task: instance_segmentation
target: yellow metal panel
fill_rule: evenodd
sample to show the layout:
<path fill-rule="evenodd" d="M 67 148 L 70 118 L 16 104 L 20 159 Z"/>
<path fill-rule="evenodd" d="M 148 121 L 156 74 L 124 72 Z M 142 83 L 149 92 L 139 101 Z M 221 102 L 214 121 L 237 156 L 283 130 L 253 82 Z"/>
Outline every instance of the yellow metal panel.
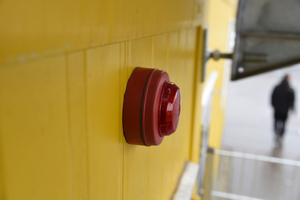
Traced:
<path fill-rule="evenodd" d="M 157 147 L 151 149 L 150 156 L 150 173 L 149 177 L 151 177 L 149 181 L 149 190 L 158 192 L 153 192 L 149 194 L 149 199 L 153 200 L 160 199 L 169 199 L 174 188 L 173 189 L 170 183 L 172 172 L 173 174 L 171 163 L 169 163 L 170 159 L 169 151 L 166 151 L 168 147 L 172 147 L 172 136 L 168 136 L 164 138 L 164 139 L 161 145 Z M 163 35 L 158 35 L 154 37 L 153 44 L 153 67 L 169 72 L 168 67 L 169 58 L 168 60 L 169 52 L 169 34 L 161 34 Z"/>
<path fill-rule="evenodd" d="M 165 151 L 166 147 L 166 143 L 172 144 L 172 136 L 168 136 L 164 138 L 164 139 L 161 145 L 157 147 L 151 148 L 150 154 L 150 158 L 149 185 L 149 199 L 153 200 L 160 199 L 169 199 L 174 189 L 171 185 L 171 177 L 173 172 L 170 166 L 171 163 L 166 164 L 164 160 L 168 163 L 170 155 Z M 154 36 L 153 41 L 153 66 L 158 69 L 168 71 L 168 59 L 169 51 L 168 44 L 169 46 L 168 34 L 161 34 L 163 35 Z"/>
<path fill-rule="evenodd" d="M 148 188 L 149 184 L 149 167 L 150 149 L 151 147 L 140 146 L 130 145 L 126 143 L 125 145 L 124 152 L 124 195 L 123 200 L 140 199 L 145 199 L 149 194 Z M 127 67 L 127 76 L 128 78 L 134 68 L 139 66 L 141 67 L 152 68 L 152 38 L 150 37 L 141 39 L 130 41 L 130 51 L 127 53 L 130 53 L 130 62 L 126 63 Z"/>
<path fill-rule="evenodd" d="M 169 74 L 172 82 L 178 84 L 181 89 L 183 97 L 180 123 L 177 131 L 172 136 L 166 137 L 160 146 L 156 147 L 154 146 L 149 148 L 145 147 L 135 146 L 125 144 L 124 171 L 124 199 L 142 199 L 147 195 L 149 199 L 169 199 L 174 189 L 180 175 L 185 160 L 189 159 L 190 153 L 191 121 L 192 111 L 193 83 L 194 63 L 194 50 L 195 34 L 189 34 L 190 30 L 183 30 L 161 35 L 135 40 L 128 42 L 128 47 L 127 53 L 130 54 L 128 61 L 128 77 L 135 66 L 148 67 L 154 67 L 162 70 L 166 70 Z M 188 37 L 194 37 L 191 39 Z"/>
<path fill-rule="evenodd" d="M 149 184 L 148 188 L 149 192 L 148 199 L 151 200 L 158 200 L 162 199 L 162 194 L 167 191 L 162 191 L 162 184 L 164 176 L 164 170 L 168 170 L 164 168 L 163 164 L 164 140 L 161 145 L 154 147 L 150 149 L 149 172 Z M 160 34 L 162 35 L 153 36 L 152 39 L 152 57 L 153 67 L 162 70 L 167 70 L 167 34 Z M 163 139 L 168 139 L 168 137 L 167 137 Z"/>
<path fill-rule="evenodd" d="M 0 8 L 0 20 L 1 50 L 0 48 L 1 55 L 0 59 L 1 63 L 6 62 L 9 64 L 21 62 L 46 56 L 86 47 L 90 40 L 90 28 L 88 10 L 84 1 L 77 0 L 73 1 L 64 0 L 64 1 L 55 0 L 51 1 L 43 1 L 31 0 L 25 2 L 21 0 L 5 1 L 1 1 Z"/>
<path fill-rule="evenodd" d="M 201 22 L 203 12 L 201 0 L 154 0 L 150 1 L 130 0 L 92 0 L 88 1 L 80 0 L 60 0 L 44 1 L 30 0 L 26 1 L 20 0 L 2 0 L 0 6 L 0 41 L 1 45 L 0 54 L 0 64 L 17 63 L 43 56 L 83 49 L 95 46 L 124 41 L 186 28 L 199 25 Z"/>
<path fill-rule="evenodd" d="M 196 64 L 196 59 L 197 59 L 195 51 L 196 43 L 196 28 L 192 29 L 188 29 L 186 35 L 186 40 L 184 56 L 186 69 L 185 67 L 185 75 L 184 79 L 186 84 L 185 91 L 187 94 L 187 96 L 185 104 L 188 106 L 187 111 L 187 118 L 186 116 L 187 125 L 186 132 L 190 133 L 185 142 L 187 147 L 186 151 L 184 155 L 186 159 L 191 159 L 192 150 L 196 152 L 199 151 L 199 145 L 195 147 L 195 149 L 191 149 L 193 142 L 195 135 L 193 124 L 195 122 L 195 118 L 198 118 L 194 115 L 196 104 L 200 104 L 200 102 L 195 101 L 195 96 L 201 92 L 194 88 L 198 88 L 200 83 L 199 78 L 200 72 L 199 74 L 199 70 L 204 66 Z M 196 134 L 198 135 L 201 133 L 197 132 Z M 198 109 L 197 112 L 201 112 Z M 198 161 L 193 161 L 196 162 Z"/>
<path fill-rule="evenodd" d="M 123 157 L 123 135 L 120 131 L 120 127 L 122 124 L 119 117 L 122 112 L 119 105 L 120 74 L 120 70 L 124 65 L 124 44 L 122 43 L 109 45 L 87 50 L 87 101 L 88 111 L 87 115 L 88 127 L 88 163 L 89 189 L 90 199 L 112 199 L 116 200 L 122 198 L 122 179 Z"/>
<path fill-rule="evenodd" d="M 182 117 L 184 122 L 184 130 L 180 140 L 179 139 L 179 144 L 184 146 L 185 148 L 180 150 L 181 157 L 187 160 L 190 158 L 190 150 L 192 131 L 192 124 L 193 102 L 192 100 L 194 97 L 193 91 L 194 87 L 194 75 L 195 63 L 194 65 L 195 59 L 194 55 L 195 39 L 196 39 L 195 35 L 190 35 L 190 30 L 186 29 L 181 31 L 180 38 L 180 53 L 181 59 L 183 63 L 180 67 L 181 71 L 180 74 L 180 78 L 184 86 L 182 90 L 183 90 L 183 94 L 182 103 L 185 107 L 181 110 L 185 113 Z"/>
<path fill-rule="evenodd" d="M 59 83 L 59 88 L 65 100 L 57 99 L 61 102 L 65 102 L 59 112 L 65 112 L 66 120 L 61 122 L 65 126 L 65 130 L 61 129 L 67 140 L 64 147 L 67 152 L 67 156 L 61 164 L 68 163 L 64 176 L 59 176 L 60 183 L 67 182 L 67 188 L 59 187 L 60 191 L 53 191 L 53 195 L 61 196 L 67 193 L 69 197 L 63 198 L 85 199 L 169 199 L 175 187 L 185 162 L 190 156 L 192 128 L 191 118 L 192 114 L 194 79 L 194 57 L 195 29 L 190 29 L 168 33 L 121 43 L 94 48 L 68 54 L 64 57 L 56 57 L 43 62 L 33 62 L 28 65 L 1 68 L 12 73 L 1 73 L 2 76 L 10 77 L 29 76 L 39 75 L 39 71 L 30 71 L 20 70 L 25 66 L 29 69 L 33 66 L 48 69 L 47 66 L 54 65 L 50 70 L 56 70 L 63 78 L 62 82 L 54 76 L 47 79 L 43 76 L 38 79 L 30 79 L 32 84 L 36 87 L 54 82 L 53 87 Z M 123 97 L 128 79 L 133 69 L 138 66 L 159 68 L 168 72 L 172 81 L 180 86 L 182 93 L 182 107 L 180 123 L 177 131 L 171 136 L 166 137 L 161 145 L 157 147 L 147 147 L 128 145 L 124 139 L 122 129 L 122 115 Z M 6 175 L 5 163 L 8 155 L 11 155 L 12 146 L 9 150 L 1 151 L 4 157 L 0 161 L 1 166 L 5 168 L 1 174 Z M 13 193 L 6 186 L 11 186 L 9 182 L 14 179 L 4 177 L 5 184 L 2 188 L 6 194 Z M 1 137 L 1 149 L 7 149 L 8 141 L 14 138 L 6 137 Z M 7 124 L 7 120 L 2 123 L 3 113 L 3 107 L 8 103 L 8 99 L 2 98 L 1 103 L 1 123 Z M 4 94 L 8 93 L 12 85 L 18 83 L 21 79 L 16 82 L 10 81 L 4 89 Z M 48 96 L 41 93 L 43 97 L 40 101 L 44 105 L 48 100 Z M 45 180 L 45 184 L 38 184 L 42 192 L 50 181 Z M 33 164 L 37 158 L 30 153 L 28 157 Z M 28 93 L 20 93 L 18 97 L 27 97 Z M 32 124 L 23 130 L 27 131 L 34 128 Z M 10 171 L 24 172 L 17 167 Z M 49 173 L 56 173 L 55 168 L 52 168 Z M 55 60 L 59 60 L 63 65 L 57 64 Z M 28 141 L 32 140 L 34 136 L 29 136 Z M 52 141 L 53 145 L 61 141 Z M 40 147 L 31 147 L 38 151 Z M 48 120 L 45 124 L 51 126 Z M 8 81 L 7 77 L 1 81 Z M 29 84 L 18 85 L 24 87 Z M 21 111 L 25 115 L 29 115 L 28 113 Z M 41 107 L 40 110 L 48 111 Z M 46 193 L 41 193 L 40 198 Z"/>
<path fill-rule="evenodd" d="M 172 80 L 180 87 L 182 95 L 182 104 L 180 120 L 177 131 L 171 136 L 167 140 L 165 144 L 164 161 L 164 165 L 169 171 L 164 171 L 165 176 L 163 188 L 165 184 L 169 185 L 169 188 L 165 188 L 170 194 L 164 194 L 164 199 L 169 198 L 174 189 L 184 165 L 184 161 L 190 159 L 191 141 L 192 131 L 193 103 L 192 98 L 194 97 L 193 93 L 194 89 L 195 58 L 195 44 L 196 40 L 195 29 L 189 30 L 182 30 L 178 32 L 172 32 L 169 36 L 169 40 L 168 71 Z M 199 146 L 197 150 L 199 151 Z"/>
<path fill-rule="evenodd" d="M 5 180 L 3 166 L 4 165 L 3 161 L 3 157 L 2 153 L 3 154 L 2 144 L 1 131 L 1 127 L 0 129 L 0 199 L 4 199 L 5 197 L 5 188 L 4 186 Z M 0 128 L 1 126 L 1 114 L 0 116 Z M 1 106 L 0 108 L 0 114 L 1 112 Z M 1 96 L 1 92 L 0 94 Z"/>
<path fill-rule="evenodd" d="M 4 200 L 25 199 L 37 200 L 44 199 L 71 199 L 71 187 L 70 158 L 71 150 L 68 124 L 67 93 L 67 86 L 65 60 L 64 55 L 53 58 L 15 67 L 4 68 L 0 68 L 0 111 L 1 135 L 2 173 L 1 175 L 4 180 Z"/>
<path fill-rule="evenodd" d="M 174 38 L 174 40 L 177 39 L 177 46 L 176 50 L 173 55 L 173 59 L 175 63 L 170 62 L 170 68 L 169 66 L 170 73 L 176 74 L 174 81 L 181 89 L 181 102 L 180 121 L 177 130 L 173 136 L 173 146 L 174 162 L 173 160 L 174 170 L 172 180 L 172 184 L 176 184 L 179 178 L 179 176 L 183 168 L 184 164 L 184 160 L 188 159 L 188 157 L 184 155 L 189 145 L 185 143 L 190 141 L 186 139 L 189 138 L 191 133 L 187 130 L 190 124 L 192 124 L 188 121 L 188 116 L 189 106 L 187 100 L 188 96 L 192 94 L 187 93 L 187 82 L 189 81 L 186 76 L 185 54 L 186 40 L 186 30 L 178 31 L 177 38 Z M 173 42 L 170 36 L 170 44 Z M 171 54 L 170 55 L 170 61 L 171 59 Z M 175 188 L 175 185 L 172 187 Z M 170 47 L 170 51 L 172 50 Z"/>
<path fill-rule="evenodd" d="M 87 149 L 86 145 L 87 141 L 86 139 L 87 135 L 86 104 L 86 76 L 85 60 L 85 56 L 84 51 L 72 53 L 67 55 L 67 69 L 68 83 L 67 81 L 68 89 L 68 97 L 69 105 L 68 103 L 69 115 L 70 140 L 71 150 L 70 156 L 71 158 L 71 165 L 70 172 L 72 176 L 71 180 L 72 188 L 72 199 L 77 200 L 84 200 L 88 199 L 88 192 L 87 157 Z"/>
<path fill-rule="evenodd" d="M 162 190 L 164 191 L 162 200 L 163 199 L 169 199 L 175 187 L 177 179 L 175 172 L 175 168 L 178 163 L 177 161 L 176 163 L 176 156 L 175 146 L 176 142 L 175 137 L 180 133 L 179 131 L 182 121 L 182 116 L 180 116 L 179 124 L 178 127 L 177 131 L 170 136 L 165 138 L 164 143 L 163 166 L 164 164 L 164 177 L 162 186 Z M 168 36 L 168 50 L 167 61 L 168 65 L 167 68 L 169 76 L 171 81 L 177 84 L 180 89 L 182 87 L 181 86 L 178 82 L 178 76 L 179 76 L 176 65 L 177 65 L 178 51 L 178 47 L 179 45 L 178 40 L 179 36 L 178 35 L 178 31 L 177 31 L 169 33 Z"/>
<path fill-rule="evenodd" d="M 203 41 L 203 31 L 202 27 L 197 27 L 197 29 L 192 30 L 190 34 L 189 40 L 189 45 L 188 45 L 191 49 L 192 50 L 187 52 L 193 52 L 194 54 L 194 61 L 195 66 L 194 73 L 194 84 L 192 102 L 193 100 L 192 121 L 192 128 L 193 128 L 191 140 L 191 151 L 190 160 L 196 163 L 200 162 L 199 161 L 201 141 L 201 106 L 202 82 L 202 70 L 204 66 L 203 65 L 203 46 L 205 41 Z M 195 38 L 195 40 L 194 41 L 190 39 L 191 38 Z"/>

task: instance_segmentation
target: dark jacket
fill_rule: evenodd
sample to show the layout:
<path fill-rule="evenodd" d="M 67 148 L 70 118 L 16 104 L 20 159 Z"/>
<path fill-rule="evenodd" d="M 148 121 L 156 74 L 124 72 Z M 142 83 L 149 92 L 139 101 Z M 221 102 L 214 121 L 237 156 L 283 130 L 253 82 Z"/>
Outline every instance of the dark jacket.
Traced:
<path fill-rule="evenodd" d="M 289 86 L 289 83 L 285 80 L 283 80 L 280 84 L 275 87 L 272 93 L 272 100 L 271 98 L 273 108 L 275 109 L 275 113 L 284 114 L 286 115 L 287 114 L 289 109 L 293 110 L 294 108 L 294 93 L 293 89 Z"/>

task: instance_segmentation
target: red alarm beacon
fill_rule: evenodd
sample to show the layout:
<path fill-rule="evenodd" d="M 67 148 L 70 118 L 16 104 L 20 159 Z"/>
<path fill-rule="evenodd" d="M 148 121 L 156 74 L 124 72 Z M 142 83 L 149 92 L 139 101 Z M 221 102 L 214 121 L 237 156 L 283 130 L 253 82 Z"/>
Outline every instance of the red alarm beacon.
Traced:
<path fill-rule="evenodd" d="M 162 141 L 164 137 L 173 133 L 176 131 L 179 119 L 181 103 L 181 99 L 180 90 L 174 83 L 170 82 L 167 72 L 156 69 L 141 68 L 139 67 L 134 69 L 129 79 L 124 97 L 123 112 L 123 131 L 126 141 L 130 144 L 143 145 L 148 146 L 155 145 L 159 145 Z"/>

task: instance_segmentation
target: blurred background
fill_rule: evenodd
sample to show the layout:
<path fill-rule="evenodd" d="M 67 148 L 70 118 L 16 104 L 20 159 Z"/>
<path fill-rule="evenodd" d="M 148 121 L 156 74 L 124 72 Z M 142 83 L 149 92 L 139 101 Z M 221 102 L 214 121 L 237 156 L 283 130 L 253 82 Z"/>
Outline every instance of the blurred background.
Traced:
<path fill-rule="evenodd" d="M 228 86 L 228 98 L 227 102 L 224 133 L 222 143 L 222 149 L 235 153 L 237 157 L 220 155 L 219 174 L 213 189 L 226 193 L 212 193 L 225 198 L 217 197 L 212 199 L 239 199 L 243 198 L 258 199 L 300 199 L 300 193 L 299 189 L 300 183 L 299 163 L 300 157 L 299 151 L 300 137 L 300 116 L 298 112 L 300 104 L 299 96 L 300 76 L 300 65 L 295 65 L 290 67 L 274 71 L 234 82 L 230 82 Z M 287 121 L 285 134 L 282 143 L 278 144 L 275 140 L 273 110 L 271 103 L 271 95 L 275 86 L 281 82 L 282 77 L 287 74 L 291 75 L 291 79 L 290 83 L 295 92 L 295 104 L 296 112 L 290 113 Z M 270 163 L 270 157 L 283 158 L 277 163 Z M 260 158 L 257 156 L 268 156 Z"/>
<path fill-rule="evenodd" d="M 271 72 L 229 83 L 224 134 L 222 144 L 222 148 L 261 154 L 266 155 L 271 155 L 272 149 L 275 145 L 274 140 L 274 132 L 273 128 L 274 124 L 273 115 L 273 109 L 271 105 L 271 95 L 275 86 L 280 83 L 285 74 L 289 74 L 292 78 L 290 83 L 295 92 L 295 103 L 296 113 L 290 113 L 286 126 L 286 133 L 282 145 L 282 152 L 281 156 L 292 159 L 299 159 L 300 155 L 297 155 L 300 142 L 300 114 L 296 112 L 300 107 L 299 91 L 300 81 L 300 65 L 296 65 L 291 67 L 281 69 Z"/>

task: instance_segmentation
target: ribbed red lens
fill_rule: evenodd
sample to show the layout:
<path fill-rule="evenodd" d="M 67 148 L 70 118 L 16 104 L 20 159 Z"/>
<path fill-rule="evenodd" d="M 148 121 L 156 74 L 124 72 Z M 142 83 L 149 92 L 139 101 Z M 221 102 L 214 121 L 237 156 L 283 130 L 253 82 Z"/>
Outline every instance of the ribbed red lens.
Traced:
<path fill-rule="evenodd" d="M 166 81 L 163 86 L 161 100 L 160 107 L 159 120 L 158 125 L 159 123 L 160 132 L 161 136 L 164 136 L 169 135 L 175 132 L 177 128 L 180 114 L 181 101 L 180 90 L 175 84 L 170 82 Z"/>

